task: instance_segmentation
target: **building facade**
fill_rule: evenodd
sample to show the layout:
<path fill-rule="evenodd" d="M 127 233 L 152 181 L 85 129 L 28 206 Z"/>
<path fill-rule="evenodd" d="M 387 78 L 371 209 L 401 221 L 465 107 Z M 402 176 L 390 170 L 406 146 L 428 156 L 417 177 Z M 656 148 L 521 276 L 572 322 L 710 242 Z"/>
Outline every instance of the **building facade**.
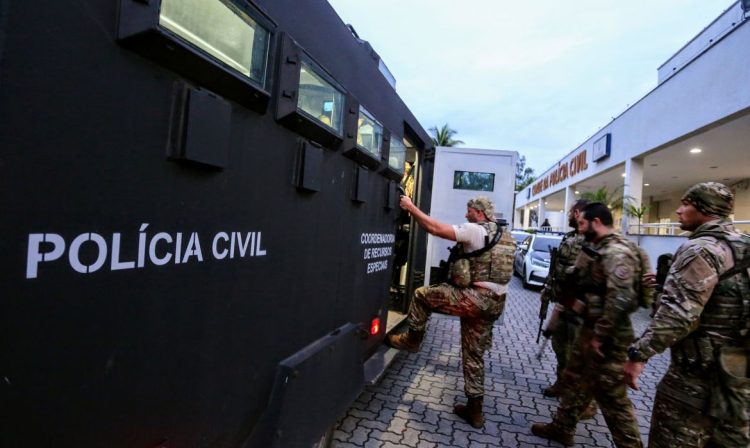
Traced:
<path fill-rule="evenodd" d="M 613 207 L 623 232 L 640 241 L 653 258 L 660 254 L 673 251 L 684 239 L 674 213 L 685 190 L 696 182 L 717 181 L 730 186 L 736 195 L 734 222 L 743 231 L 750 231 L 750 84 L 750 37 L 749 10 L 738 0 L 659 68 L 657 86 L 625 111 L 539 176 L 536 181 L 516 195 L 514 221 L 515 228 L 538 228 L 546 217 L 555 230 L 567 231 L 566 212 L 576 199 L 595 192 L 623 201 L 624 208 Z"/>

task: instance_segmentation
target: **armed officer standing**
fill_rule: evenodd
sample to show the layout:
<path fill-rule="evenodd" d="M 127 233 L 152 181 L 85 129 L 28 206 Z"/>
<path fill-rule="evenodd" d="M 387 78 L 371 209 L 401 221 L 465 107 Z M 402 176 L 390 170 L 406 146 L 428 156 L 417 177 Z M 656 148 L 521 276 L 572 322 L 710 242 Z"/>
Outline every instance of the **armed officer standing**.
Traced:
<path fill-rule="evenodd" d="M 554 257 L 554 261 L 550 268 L 550 272 L 541 294 L 540 321 L 545 319 L 549 302 L 555 303 L 552 316 L 544 332 L 544 336 L 551 339 L 551 344 L 556 356 L 557 364 L 556 372 L 557 376 L 554 384 L 543 391 L 544 395 L 550 397 L 559 397 L 564 391 L 563 373 L 566 367 L 581 325 L 581 320 L 577 312 L 571 308 L 573 304 L 573 292 L 567 287 L 569 271 L 573 267 L 584 240 L 583 235 L 579 234 L 577 220 L 581 211 L 590 201 L 580 198 L 570 209 L 568 213 L 568 223 L 574 230 L 564 235 Z M 591 418 L 596 412 L 596 405 L 593 401 L 582 415 L 581 419 Z"/>
<path fill-rule="evenodd" d="M 535 435 L 572 446 L 577 424 L 582 414 L 593 398 L 598 402 L 617 447 L 639 448 L 643 446 L 632 404 L 628 397 L 622 369 L 627 358 L 627 348 L 634 338 L 630 315 L 638 306 L 637 290 L 640 286 L 642 272 L 640 256 L 631 243 L 622 236 L 614 232 L 612 215 L 607 206 L 601 203 L 591 203 L 584 207 L 578 217 L 578 229 L 590 246 L 584 245 L 576 260 L 574 277 L 581 291 L 575 295 L 583 298 L 583 324 L 564 373 L 565 386 L 570 388 L 568 392 L 562 395 L 561 402 L 551 424 L 534 424 L 531 429 Z"/>
<path fill-rule="evenodd" d="M 628 353 L 630 360 L 625 366 L 626 379 L 631 387 L 637 388 L 636 381 L 649 358 L 671 347 L 671 362 L 667 372 L 657 388 L 649 436 L 649 448 L 681 447 L 685 448 L 702 447 L 747 448 L 750 444 L 748 411 L 750 407 L 750 327 L 750 236 L 737 232 L 728 217 L 733 211 L 734 196 L 724 184 L 708 182 L 690 187 L 682 198 L 682 204 L 676 211 L 683 230 L 692 231 L 691 237 L 676 252 L 659 301 L 659 306 L 653 320 L 640 338 L 633 344 Z"/>
<path fill-rule="evenodd" d="M 408 315 L 408 331 L 398 335 L 389 335 L 385 343 L 395 348 L 417 352 L 423 339 L 430 314 L 436 312 L 461 317 L 461 343 L 465 390 L 468 400 L 467 405 L 457 404 L 453 412 L 478 429 L 484 425 L 482 410 L 484 391 L 484 352 L 491 348 L 492 326 L 504 309 L 506 285 L 511 278 L 515 241 L 495 223 L 494 206 L 490 199 L 480 196 L 467 202 L 466 224 L 457 225 L 443 224 L 418 209 L 407 196 L 401 196 L 400 206 L 411 214 L 420 226 L 433 235 L 460 243 L 452 250 L 450 269 L 450 284 L 446 283 L 418 288 L 411 303 Z"/>

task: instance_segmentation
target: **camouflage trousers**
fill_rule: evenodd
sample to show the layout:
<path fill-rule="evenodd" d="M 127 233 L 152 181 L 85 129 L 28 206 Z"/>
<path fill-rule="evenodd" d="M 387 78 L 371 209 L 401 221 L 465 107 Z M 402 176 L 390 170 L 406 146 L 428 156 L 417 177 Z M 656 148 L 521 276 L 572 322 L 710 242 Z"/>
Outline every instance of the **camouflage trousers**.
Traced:
<path fill-rule="evenodd" d="M 576 321 L 576 315 L 569 311 L 563 311 L 560 315 L 560 319 L 551 336 L 551 346 L 556 356 L 557 364 L 556 370 L 558 381 L 562 379 L 564 371 L 567 365 L 572 352 L 574 344 L 578 336 L 581 325 L 579 321 Z"/>
<path fill-rule="evenodd" d="M 498 295 L 491 291 L 481 288 L 459 288 L 444 283 L 434 286 L 422 287 L 416 290 L 409 309 L 408 320 L 410 329 L 416 331 L 425 331 L 431 312 L 461 317 L 461 342 L 465 392 L 468 397 L 479 397 L 484 395 L 484 352 L 491 348 L 493 325 L 504 309 L 505 295 Z"/>
<path fill-rule="evenodd" d="M 620 347 L 612 347 L 605 351 L 605 358 L 601 359 L 592 350 L 593 329 L 584 325 L 581 329 L 579 337 L 573 348 L 564 376 L 567 388 L 561 399 L 560 405 L 553 419 L 553 424 L 565 432 L 574 432 L 581 415 L 594 398 L 597 401 L 617 447 L 638 448 L 643 447 L 632 403 L 627 396 L 627 387 L 624 382 L 623 368 L 627 358 L 627 349 L 624 345 Z"/>
<path fill-rule="evenodd" d="M 672 363 L 659 386 L 655 398 L 649 435 L 649 448 L 669 448 L 673 447 L 690 448 L 716 447 L 729 448 L 743 448 L 750 447 L 750 424 L 747 420 L 732 423 L 711 417 L 705 411 L 707 399 L 711 394 L 711 383 L 714 379 L 713 375 L 703 375 Z"/>

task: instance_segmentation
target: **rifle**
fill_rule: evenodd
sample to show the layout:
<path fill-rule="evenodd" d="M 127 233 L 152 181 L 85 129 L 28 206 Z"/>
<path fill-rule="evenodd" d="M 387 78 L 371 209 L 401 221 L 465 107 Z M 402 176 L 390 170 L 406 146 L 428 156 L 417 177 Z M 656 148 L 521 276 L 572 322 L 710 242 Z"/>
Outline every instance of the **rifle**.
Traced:
<path fill-rule="evenodd" d="M 551 256 L 550 260 L 549 271 L 547 279 L 540 297 L 541 302 L 540 306 L 539 315 L 540 322 L 536 339 L 536 343 L 539 343 L 539 340 L 542 333 L 547 331 L 543 330 L 544 322 L 547 316 L 548 308 L 550 300 L 553 299 L 553 287 L 557 277 L 555 275 L 558 252 L 558 248 L 552 248 L 550 252 Z"/>

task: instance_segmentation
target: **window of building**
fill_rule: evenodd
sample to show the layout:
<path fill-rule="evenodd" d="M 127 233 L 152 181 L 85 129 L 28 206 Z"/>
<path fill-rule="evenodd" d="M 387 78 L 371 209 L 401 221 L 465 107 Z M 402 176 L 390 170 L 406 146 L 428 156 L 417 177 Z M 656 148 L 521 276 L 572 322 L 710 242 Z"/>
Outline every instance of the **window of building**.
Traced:
<path fill-rule="evenodd" d="M 341 135 L 343 126 L 343 109 L 345 97 L 343 93 L 333 86 L 330 82 L 326 81 L 322 75 L 318 74 L 310 64 L 302 62 L 300 70 L 300 81 L 297 107 L 299 111 L 303 112 L 308 116 L 327 127 L 333 130 L 336 134 Z"/>
<path fill-rule="evenodd" d="M 493 173 L 474 172 L 464 171 L 454 171 L 454 177 L 453 188 L 456 189 L 482 191 L 494 191 L 494 186 L 495 174 Z"/>
<path fill-rule="evenodd" d="M 358 120 L 357 141 L 357 146 L 365 150 L 378 160 L 380 159 L 382 149 L 383 131 L 383 126 L 370 114 L 364 108 L 360 106 L 360 112 Z"/>
<path fill-rule="evenodd" d="M 159 16 L 159 25 L 211 56 L 260 86 L 264 86 L 266 81 L 270 31 L 263 27 L 230 0 L 162 0 Z"/>

